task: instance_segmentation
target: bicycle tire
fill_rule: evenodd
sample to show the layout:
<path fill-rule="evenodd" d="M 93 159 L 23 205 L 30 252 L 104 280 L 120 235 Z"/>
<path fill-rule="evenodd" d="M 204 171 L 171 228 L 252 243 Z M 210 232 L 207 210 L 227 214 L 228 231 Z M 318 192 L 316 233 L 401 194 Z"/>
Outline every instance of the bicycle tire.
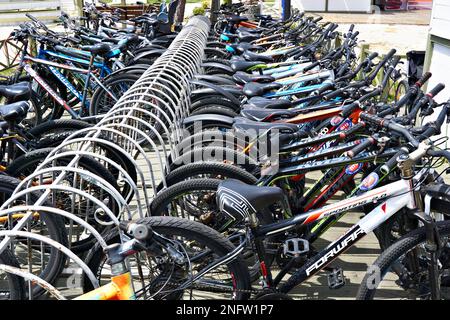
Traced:
<path fill-rule="evenodd" d="M 25 285 L 24 280 L 22 277 L 8 273 L 6 273 L 7 280 L 8 286 L 7 288 L 0 288 L 1 295 L 0 296 L 0 301 L 3 298 L 10 300 L 23 300 L 26 298 Z M 18 268 L 20 267 L 17 261 L 14 256 L 9 249 L 5 249 L 0 255 L 0 264 L 8 265 L 14 267 Z M 4 289 L 9 291 L 3 291 Z M 8 295 L 7 297 L 4 295 Z"/>
<path fill-rule="evenodd" d="M 53 149 L 51 148 L 44 148 L 31 151 L 15 159 L 7 168 L 5 172 L 11 176 L 18 178 L 26 176 L 28 172 L 33 172 L 39 163 L 46 158 Z M 106 168 L 93 158 L 84 156 L 80 158 L 78 166 L 96 175 L 101 177 L 113 186 L 116 190 L 120 190 L 114 177 Z M 79 241 L 71 242 L 71 249 L 77 253 L 83 252 L 91 248 L 95 239 L 94 237 L 90 236 Z M 111 201 L 109 207 L 116 216 L 119 214 L 118 207 L 114 201 Z M 62 166 L 67 165 L 72 158 L 70 157 L 65 157 L 57 159 Z M 102 227 L 97 226 L 98 230 L 101 231 L 105 229 L 103 225 Z"/>
<path fill-rule="evenodd" d="M 364 277 L 358 291 L 356 298 L 358 300 L 372 300 L 380 283 L 384 278 L 389 270 L 396 261 L 407 252 L 409 251 L 418 245 L 426 241 L 426 233 L 424 227 L 422 227 L 411 232 L 400 239 L 387 249 L 377 258 L 373 264 L 380 272 L 380 281 L 377 283 L 373 283 L 371 278 L 372 274 L 368 272 Z M 441 222 L 437 222 L 436 225 L 441 236 L 450 237 L 450 221 L 445 221 Z"/>
<path fill-rule="evenodd" d="M 144 223 L 151 227 L 155 232 L 165 235 L 180 236 L 197 241 L 210 249 L 219 256 L 223 256 L 232 251 L 234 247 L 230 241 L 218 232 L 204 225 L 194 221 L 172 217 L 162 217 L 148 217 L 137 220 L 138 223 Z M 235 285 L 238 290 L 235 298 L 238 300 L 244 300 L 249 298 L 249 294 L 243 291 L 251 289 L 250 278 L 246 264 L 239 256 L 227 265 L 233 275 L 235 281 Z M 106 257 L 102 248 L 98 243 L 88 253 L 85 260 L 92 271 L 98 276 L 102 273 L 100 269 Z M 109 244 L 120 242 L 116 228 L 110 232 L 105 236 L 105 240 Z M 92 291 L 93 287 L 85 275 L 83 278 L 83 288 L 84 292 Z"/>
<path fill-rule="evenodd" d="M 37 275 L 41 278 L 50 283 L 53 283 L 61 273 L 68 258 L 64 254 L 54 247 L 51 247 L 49 257 L 43 270 Z M 46 231 L 48 232 L 48 237 L 57 242 L 67 247 L 68 245 L 68 238 L 65 227 L 63 217 L 48 213 L 41 213 L 40 217 L 45 224 Z M 19 179 L 2 174 L 0 177 L 0 194 L 5 195 L 6 199 L 10 197 L 20 183 Z M 32 192 L 28 194 L 32 202 L 37 201 L 41 196 L 41 192 Z M 46 291 L 37 285 L 33 290 L 34 297 L 38 296 L 44 293 Z"/>

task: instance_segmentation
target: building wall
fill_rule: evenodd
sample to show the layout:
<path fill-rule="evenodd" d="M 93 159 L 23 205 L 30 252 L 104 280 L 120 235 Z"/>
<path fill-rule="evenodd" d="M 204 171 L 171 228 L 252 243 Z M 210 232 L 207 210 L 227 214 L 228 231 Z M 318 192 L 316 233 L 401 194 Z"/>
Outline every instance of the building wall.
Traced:
<path fill-rule="evenodd" d="M 440 102 L 444 102 L 450 99 L 450 82 L 448 76 L 450 68 L 450 0 L 434 0 L 431 20 L 429 37 L 425 67 L 425 70 L 429 70 L 433 75 L 429 81 L 427 86 L 427 90 L 431 89 L 439 83 L 444 83 L 447 87 L 436 97 L 436 101 Z M 447 126 L 443 131 L 443 135 L 450 137 L 450 126 Z M 434 119 L 438 113 L 437 111 L 429 118 Z M 450 142 L 447 142 L 447 147 L 450 147 Z"/>

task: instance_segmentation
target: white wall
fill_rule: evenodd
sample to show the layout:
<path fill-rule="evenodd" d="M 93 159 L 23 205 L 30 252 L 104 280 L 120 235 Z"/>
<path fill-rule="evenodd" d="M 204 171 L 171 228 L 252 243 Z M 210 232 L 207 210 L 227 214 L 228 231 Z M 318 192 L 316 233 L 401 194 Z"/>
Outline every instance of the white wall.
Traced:
<path fill-rule="evenodd" d="M 432 16 L 430 26 L 431 26 L 430 33 L 437 36 L 447 39 L 450 39 L 450 0 L 434 0 L 433 7 Z"/>
<path fill-rule="evenodd" d="M 71 12 L 75 10 L 75 1 L 73 0 L 60 0 L 61 2 L 62 10 L 64 11 Z"/>
<path fill-rule="evenodd" d="M 301 10 L 308 11 L 316 11 L 321 12 L 325 11 L 327 1 L 328 1 L 328 11 L 349 12 L 370 12 L 372 0 L 294 0 L 292 2 L 292 6 Z"/>
<path fill-rule="evenodd" d="M 292 1 L 292 6 L 301 10 L 302 11 L 325 11 L 326 5 L 326 0 L 296 0 Z"/>
<path fill-rule="evenodd" d="M 371 5 L 372 1 L 370 0 L 328 0 L 328 11 L 352 12 L 371 12 Z"/>
<path fill-rule="evenodd" d="M 450 47 L 442 44 L 438 42 L 436 43 L 432 43 L 432 51 L 426 54 L 431 54 L 431 61 L 429 70 L 432 74 L 432 76 L 428 83 L 427 89 L 430 90 L 439 83 L 444 83 L 446 87 L 436 98 L 436 102 L 444 102 L 450 99 L 450 83 L 449 79 L 450 69 Z M 434 0 L 430 27 L 430 34 L 450 41 L 450 0 Z M 443 130 L 443 136 L 450 136 L 450 126 L 446 126 Z M 434 114 L 428 118 L 434 119 L 438 113 L 437 109 Z M 450 142 L 447 140 L 447 147 L 450 147 Z M 424 120 L 427 122 L 428 119 Z"/>

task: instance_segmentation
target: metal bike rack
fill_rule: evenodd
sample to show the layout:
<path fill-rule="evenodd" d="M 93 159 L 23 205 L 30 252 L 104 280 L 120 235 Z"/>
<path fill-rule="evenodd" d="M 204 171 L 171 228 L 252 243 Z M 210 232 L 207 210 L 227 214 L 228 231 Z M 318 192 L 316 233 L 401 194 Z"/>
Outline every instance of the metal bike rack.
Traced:
<path fill-rule="evenodd" d="M 81 198 L 98 208 L 102 209 L 112 224 L 119 225 L 119 219 L 133 219 L 132 205 L 136 205 L 136 212 L 139 217 L 147 216 L 151 201 L 150 188 L 156 196 L 159 182 L 166 188 L 165 176 L 168 172 L 167 163 L 168 157 L 176 158 L 179 154 L 174 146 L 181 141 L 182 120 L 189 114 L 191 89 L 189 81 L 200 70 L 210 26 L 210 21 L 206 17 L 196 16 L 190 19 L 167 49 L 118 100 L 96 125 L 73 133 L 59 146 L 53 150 L 34 172 L 22 181 L 11 196 L 0 208 L 0 216 L 11 216 L 18 213 L 23 214 L 10 230 L 0 231 L 0 254 L 10 245 L 12 239 L 19 237 L 42 242 L 61 251 L 83 270 L 94 286 L 98 288 L 98 281 L 84 262 L 69 249 L 49 238 L 22 229 L 28 226 L 34 213 L 43 212 L 61 216 L 89 231 L 102 247 L 106 248 L 106 243 L 94 227 L 75 213 L 74 204 L 64 210 L 54 207 L 58 192 Z M 127 194 L 123 194 L 103 178 L 79 166 L 83 158 L 93 159 L 114 169 L 123 179 L 123 185 L 128 185 L 130 189 Z M 57 289 L 44 280 L 29 272 L 10 266 L 0 265 L 0 270 L 21 276 L 47 290 L 58 299 L 64 298 Z M 113 212 L 108 205 L 91 193 L 90 187 L 84 190 L 85 186 L 96 186 L 102 194 L 114 200 L 118 215 Z M 107 156 L 108 149 L 130 163 L 136 170 L 136 182 L 120 161 Z M 31 193 L 39 191 L 41 195 L 37 201 L 31 201 Z M 43 184 L 44 178 L 51 175 L 51 184 Z M 16 200 L 25 200 L 25 204 L 15 205 Z M 62 167 L 60 160 L 69 162 Z M 46 206 L 49 200 L 53 207 Z M 68 186 L 67 181 L 72 181 L 72 185 Z M 146 182 L 149 175 L 150 183 Z"/>

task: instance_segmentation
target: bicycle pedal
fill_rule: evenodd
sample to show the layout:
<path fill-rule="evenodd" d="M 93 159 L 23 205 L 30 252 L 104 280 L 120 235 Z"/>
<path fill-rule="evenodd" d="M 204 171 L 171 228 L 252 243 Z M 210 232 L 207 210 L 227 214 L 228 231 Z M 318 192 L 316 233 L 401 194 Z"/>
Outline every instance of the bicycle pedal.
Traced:
<path fill-rule="evenodd" d="M 331 270 L 328 275 L 328 285 L 330 289 L 338 289 L 344 286 L 345 284 L 345 279 L 343 271 L 341 268 L 335 268 Z"/>
<path fill-rule="evenodd" d="M 299 238 L 293 238 L 285 241 L 283 248 L 284 255 L 291 256 L 298 256 L 306 253 L 309 252 L 309 241 Z"/>

